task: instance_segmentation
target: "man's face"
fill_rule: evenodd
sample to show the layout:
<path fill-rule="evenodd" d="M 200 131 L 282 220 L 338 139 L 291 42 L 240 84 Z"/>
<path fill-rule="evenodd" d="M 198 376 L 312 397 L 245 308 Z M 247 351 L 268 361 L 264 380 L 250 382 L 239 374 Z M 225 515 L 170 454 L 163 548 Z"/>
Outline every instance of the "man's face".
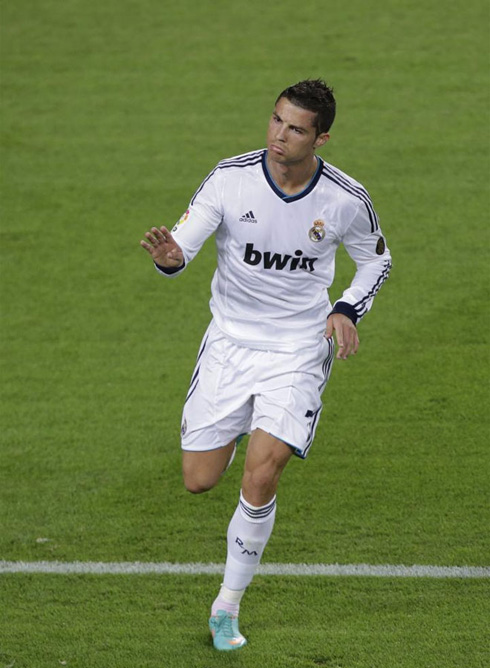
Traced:
<path fill-rule="evenodd" d="M 313 155 L 315 149 L 324 144 L 329 138 L 328 133 L 323 133 L 317 136 L 315 127 L 316 113 L 304 109 L 295 105 L 286 98 L 280 98 L 275 107 L 269 123 L 267 135 L 267 143 L 269 159 L 285 165 L 297 163 L 310 159 Z"/>

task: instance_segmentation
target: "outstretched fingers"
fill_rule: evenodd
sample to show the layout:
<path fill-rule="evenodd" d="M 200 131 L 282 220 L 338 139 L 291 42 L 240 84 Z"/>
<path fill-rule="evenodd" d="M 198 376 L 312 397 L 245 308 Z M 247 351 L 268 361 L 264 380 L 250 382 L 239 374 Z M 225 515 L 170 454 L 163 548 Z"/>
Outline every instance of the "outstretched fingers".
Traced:
<path fill-rule="evenodd" d="M 145 235 L 147 242 L 141 240 L 141 245 L 146 248 L 149 246 L 155 248 L 162 244 L 166 243 L 167 239 L 165 235 L 164 230 L 168 235 L 168 230 L 165 228 L 159 229 L 155 227 L 151 227 L 151 231 L 146 231 Z"/>
<path fill-rule="evenodd" d="M 183 256 L 182 249 L 175 241 L 172 235 L 164 225 L 159 228 L 153 227 L 144 234 L 145 238 L 140 241 L 142 248 L 146 250 L 157 264 L 168 267 L 177 267 L 183 264 Z"/>

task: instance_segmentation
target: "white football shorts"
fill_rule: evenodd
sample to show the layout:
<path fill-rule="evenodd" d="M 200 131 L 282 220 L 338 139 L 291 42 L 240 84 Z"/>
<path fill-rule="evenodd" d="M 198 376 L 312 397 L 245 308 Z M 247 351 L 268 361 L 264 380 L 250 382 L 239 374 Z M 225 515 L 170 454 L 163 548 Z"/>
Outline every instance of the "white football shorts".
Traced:
<path fill-rule="evenodd" d="M 227 339 L 213 320 L 203 338 L 184 407 L 181 432 L 183 449 L 190 451 L 206 451 L 223 447 L 238 437 L 259 428 L 288 444 L 300 458 L 306 458 L 312 443 L 322 408 L 321 395 L 330 375 L 334 356 L 334 344 L 332 339 L 322 339 L 317 346 L 309 347 L 292 354 L 272 351 L 257 350 L 239 346 Z"/>

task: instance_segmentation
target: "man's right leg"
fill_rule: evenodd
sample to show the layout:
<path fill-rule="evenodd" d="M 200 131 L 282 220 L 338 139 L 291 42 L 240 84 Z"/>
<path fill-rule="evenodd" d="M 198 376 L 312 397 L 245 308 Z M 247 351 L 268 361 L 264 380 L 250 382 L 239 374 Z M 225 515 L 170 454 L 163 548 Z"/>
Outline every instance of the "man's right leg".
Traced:
<path fill-rule="evenodd" d="M 213 488 L 218 482 L 221 476 L 229 464 L 235 451 L 236 439 L 233 439 L 229 444 L 223 447 L 202 452 L 182 451 L 182 466 L 184 482 L 186 489 L 192 493 L 199 494 L 207 491 Z"/>

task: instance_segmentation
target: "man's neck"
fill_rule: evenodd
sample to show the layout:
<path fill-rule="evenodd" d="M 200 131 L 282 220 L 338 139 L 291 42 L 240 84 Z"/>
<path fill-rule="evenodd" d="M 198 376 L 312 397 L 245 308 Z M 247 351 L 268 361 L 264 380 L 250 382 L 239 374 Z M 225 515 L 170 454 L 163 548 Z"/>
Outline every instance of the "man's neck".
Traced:
<path fill-rule="evenodd" d="M 267 155 L 267 166 L 270 174 L 274 181 L 281 190 L 288 195 L 294 195 L 304 190 L 311 180 L 317 169 L 318 165 L 318 158 L 314 155 L 306 160 L 299 163 L 287 164 L 282 164 L 272 160 Z"/>

